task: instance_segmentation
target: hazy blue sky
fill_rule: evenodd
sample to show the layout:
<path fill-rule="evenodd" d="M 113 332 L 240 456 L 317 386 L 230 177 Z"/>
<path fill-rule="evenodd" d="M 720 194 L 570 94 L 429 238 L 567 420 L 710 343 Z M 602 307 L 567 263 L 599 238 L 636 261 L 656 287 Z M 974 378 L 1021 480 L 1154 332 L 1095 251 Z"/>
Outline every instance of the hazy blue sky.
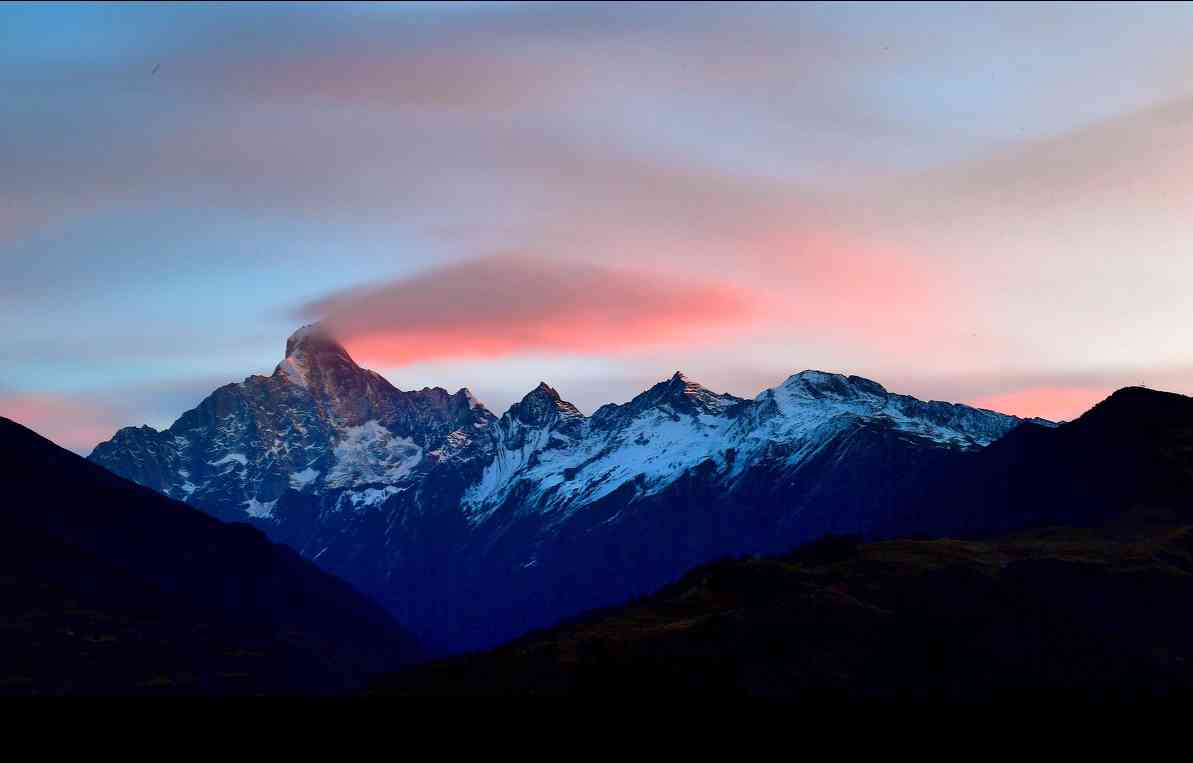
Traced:
<path fill-rule="evenodd" d="M 1193 393 L 1193 214 L 1193 4 L 710 4 L 4 3 L 0 16 L 0 411 L 82 452 L 126 423 L 165 426 L 218 384 L 272 371 L 293 328 L 320 317 L 338 329 L 352 353 L 401 387 L 466 386 L 498 413 L 544 378 L 584 409 L 626 398 L 679 368 L 710 387 L 749 396 L 806 367 L 863 374 L 901 392 L 1056 417 L 1071 416 L 1118 385 L 1141 383 Z"/>

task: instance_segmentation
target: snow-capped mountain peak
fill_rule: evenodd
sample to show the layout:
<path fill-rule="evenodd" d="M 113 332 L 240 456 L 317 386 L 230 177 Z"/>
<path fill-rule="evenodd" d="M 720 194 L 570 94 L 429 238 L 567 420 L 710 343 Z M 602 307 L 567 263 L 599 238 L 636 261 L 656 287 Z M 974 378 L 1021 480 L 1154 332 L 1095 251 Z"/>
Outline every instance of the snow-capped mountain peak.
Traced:
<path fill-rule="evenodd" d="M 274 375 L 306 389 L 315 395 L 326 394 L 328 381 L 336 376 L 353 376 L 363 372 L 340 343 L 326 331 L 320 323 L 305 325 L 296 331 L 287 339 L 284 359 L 275 367 Z"/>
<path fill-rule="evenodd" d="M 506 415 L 528 426 L 545 426 L 560 420 L 567 421 L 584 419 L 584 415 L 572 404 L 562 399 L 558 392 L 545 382 L 541 383 L 511 407 Z"/>
<path fill-rule="evenodd" d="M 486 447 L 488 426 L 496 419 L 466 388 L 452 394 L 439 387 L 405 393 L 374 372 L 360 367 L 339 342 L 316 323 L 297 330 L 286 342 L 286 355 L 270 377 L 256 376 L 220 388 L 162 433 L 147 427 L 121 429 L 111 441 L 98 445 L 91 458 L 139 482 L 224 517 L 268 519 L 287 490 L 305 495 L 337 495 L 337 505 L 365 506 L 389 498 L 405 482 L 418 479 L 437 463 L 467 460 Z"/>
<path fill-rule="evenodd" d="M 853 400 L 864 398 L 883 399 L 888 395 L 887 391 L 881 384 L 858 376 L 850 376 L 817 370 L 804 370 L 787 378 L 779 387 L 792 393 L 818 399 Z"/>
<path fill-rule="evenodd" d="M 635 419 L 652 412 L 660 412 L 672 418 L 684 417 L 723 416 L 747 401 L 726 393 L 715 393 L 678 371 L 669 378 L 654 385 L 623 405 L 609 404 L 600 407 L 592 416 L 593 426 L 602 429 L 616 429 Z"/>
<path fill-rule="evenodd" d="M 456 396 L 462 397 L 472 409 L 485 409 L 484 405 L 466 386 L 457 391 Z"/>
<path fill-rule="evenodd" d="M 302 326 L 294 332 L 287 338 L 285 350 L 285 357 L 290 357 L 296 355 L 304 355 L 326 351 L 347 354 L 342 346 L 320 322 Z"/>

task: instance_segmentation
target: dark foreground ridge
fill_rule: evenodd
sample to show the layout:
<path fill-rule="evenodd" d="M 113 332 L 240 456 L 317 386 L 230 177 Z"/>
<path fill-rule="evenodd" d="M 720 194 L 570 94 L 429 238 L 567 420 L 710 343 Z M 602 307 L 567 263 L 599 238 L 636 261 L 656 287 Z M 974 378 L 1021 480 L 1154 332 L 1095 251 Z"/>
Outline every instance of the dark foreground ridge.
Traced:
<path fill-rule="evenodd" d="M 1193 529 L 1164 527 L 1117 539 L 1082 530 L 1040 530 L 992 541 L 896 541 L 859 545 L 847 538 L 830 538 L 780 558 L 726 560 L 699 567 L 674 584 L 636 603 L 533 634 L 495 650 L 418 667 L 382 681 L 371 693 L 381 696 L 462 695 L 778 695 L 813 700 L 911 697 L 980 700 L 1008 694 L 1039 699 L 1042 693 L 1058 692 L 1084 698 L 1168 695 L 1193 689 Z"/>
<path fill-rule="evenodd" d="M 227 524 L 118 477 L 53 444 L 14 422 L 0 417 L 0 461 L 5 467 L 0 515 L 0 694 L 227 694 L 340 692 L 357 688 L 380 671 L 394 669 L 420 658 L 421 648 L 386 613 L 349 587 L 247 525 Z"/>
<path fill-rule="evenodd" d="M 922 500 L 910 496 L 900 525 L 886 533 L 887 537 L 917 535 L 995 535 L 1023 528 L 1048 526 L 1131 527 L 1144 523 L 1193 524 L 1193 397 L 1136 387 L 1120 389 L 1072 422 L 1051 428 L 1024 424 L 982 450 L 962 459 L 954 469 L 943 471 Z"/>

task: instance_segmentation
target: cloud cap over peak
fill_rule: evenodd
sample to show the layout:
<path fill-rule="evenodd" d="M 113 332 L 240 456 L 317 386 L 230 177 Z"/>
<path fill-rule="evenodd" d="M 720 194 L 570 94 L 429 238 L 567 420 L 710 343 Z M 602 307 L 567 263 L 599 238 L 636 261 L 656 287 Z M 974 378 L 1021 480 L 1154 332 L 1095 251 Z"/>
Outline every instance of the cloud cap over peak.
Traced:
<path fill-rule="evenodd" d="M 504 253 L 438 267 L 387 283 L 335 292 L 299 307 L 296 317 L 314 318 L 348 346 L 354 355 L 376 362 L 394 365 L 449 358 L 487 358 L 539 352 L 617 353 L 696 342 L 727 331 L 742 329 L 760 318 L 757 296 L 740 287 L 678 274 L 585 262 L 565 261 L 519 253 Z"/>

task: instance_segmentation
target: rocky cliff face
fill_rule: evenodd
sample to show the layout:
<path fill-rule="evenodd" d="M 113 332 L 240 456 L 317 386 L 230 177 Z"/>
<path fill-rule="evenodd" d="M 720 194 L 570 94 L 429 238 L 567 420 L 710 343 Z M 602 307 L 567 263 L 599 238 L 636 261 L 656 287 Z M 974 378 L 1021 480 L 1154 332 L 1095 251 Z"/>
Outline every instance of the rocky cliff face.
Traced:
<path fill-rule="evenodd" d="M 577 612 L 651 590 L 694 565 L 722 555 L 778 551 L 828 532 L 863 532 L 898 526 L 900 498 L 921 489 L 931 475 L 1018 427 L 1020 420 L 993 412 L 892 394 L 871 380 L 807 370 L 750 400 L 713 392 L 678 373 L 622 405 L 604 405 L 587 418 L 544 382 L 498 419 L 465 390 L 399 391 L 376 373 L 359 367 L 333 338 L 311 325 L 289 337 L 285 357 L 273 374 L 222 387 L 162 433 L 146 427 L 123 429 L 90 456 L 114 472 L 226 519 L 247 520 L 376 597 L 428 642 L 452 649 L 480 647 Z"/>
<path fill-rule="evenodd" d="M 452 394 L 438 387 L 411 392 L 399 391 L 377 373 L 360 368 L 340 345 L 322 334 L 317 327 L 305 327 L 287 340 L 286 355 L 270 377 L 256 376 L 220 388 L 162 433 L 147 427 L 122 429 L 95 449 L 90 458 L 121 475 L 227 519 L 269 519 L 284 494 L 334 496 L 334 504 L 360 508 L 377 505 L 442 462 L 469 459 L 471 451 L 488 451 L 487 432 L 495 418 L 464 389 Z"/>

